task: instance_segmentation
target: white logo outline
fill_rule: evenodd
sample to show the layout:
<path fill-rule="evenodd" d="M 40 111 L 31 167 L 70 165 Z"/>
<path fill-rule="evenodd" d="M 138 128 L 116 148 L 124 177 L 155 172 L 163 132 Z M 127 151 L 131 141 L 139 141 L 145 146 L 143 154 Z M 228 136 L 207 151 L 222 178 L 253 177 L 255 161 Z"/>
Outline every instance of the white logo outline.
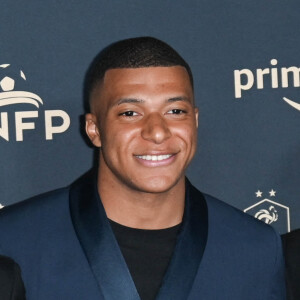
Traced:
<path fill-rule="evenodd" d="M 242 98 L 242 92 L 249 90 L 253 88 L 256 83 L 256 89 L 264 89 L 265 75 L 271 82 L 271 88 L 274 89 L 281 88 L 285 88 L 289 87 L 289 73 L 292 73 L 293 79 L 293 87 L 300 87 L 300 68 L 294 66 L 277 68 L 278 60 L 273 58 L 270 62 L 271 67 L 267 67 L 263 69 L 259 68 L 255 70 L 245 69 L 247 68 L 234 70 L 234 88 L 235 98 L 239 99 Z M 288 104 L 300 112 L 300 104 L 286 97 L 281 98 Z M 244 78 L 244 82 L 242 82 L 242 77 Z M 281 86 L 279 85 L 281 80 Z M 279 77 L 281 78 L 279 82 Z"/>
<path fill-rule="evenodd" d="M 43 100 L 37 95 L 28 91 L 18 91 L 14 90 L 16 85 L 16 80 L 20 80 L 21 77 L 26 82 L 26 77 L 23 71 L 19 69 L 19 77 L 17 78 L 13 75 L 8 74 L 4 75 L 0 78 L 0 108 L 5 106 L 17 104 L 29 104 L 39 108 L 40 104 L 44 105 Z M 39 113 L 38 110 L 25 111 L 14 111 L 14 113 L 2 111 L 0 113 L 0 137 L 8 142 L 10 141 L 10 136 L 11 128 L 9 124 L 9 118 L 14 116 L 15 130 L 15 141 L 18 142 L 24 141 L 23 132 L 27 130 L 36 130 L 35 119 L 39 117 Z M 70 126 L 71 121 L 68 113 L 62 110 L 57 109 L 55 110 L 43 110 L 42 113 L 44 117 L 45 140 L 53 140 L 53 135 L 65 132 Z M 60 125 L 56 125 L 52 122 L 54 118 L 60 118 L 62 121 Z M 0 64 L 0 68 L 4 69 L 10 66 L 10 64 Z M 26 119 L 31 119 L 30 121 Z"/>
<path fill-rule="evenodd" d="M 245 213 L 255 207 L 265 202 L 268 202 L 283 208 L 287 211 L 287 232 L 290 232 L 290 212 L 289 207 L 274 201 L 270 200 L 266 198 L 262 200 L 245 209 L 244 210 Z"/>
<path fill-rule="evenodd" d="M 262 209 L 257 212 L 254 216 L 256 218 L 263 221 L 267 224 L 272 224 L 272 223 L 277 221 L 278 219 L 278 215 L 277 211 L 273 205 L 272 205 L 267 209 Z"/>
<path fill-rule="evenodd" d="M 0 80 L 2 81 L 0 82 L 5 81 L 4 84 L 1 84 L 1 89 L 2 87 L 3 92 L 0 92 L 0 107 L 3 106 L 11 105 L 16 104 L 31 104 L 39 108 L 40 103 L 41 104 L 43 105 L 43 100 L 37 95 L 33 93 L 26 91 L 14 91 L 14 79 L 7 77 L 7 76 Z M 20 76 L 25 80 L 26 80 L 26 76 L 22 70 L 20 70 Z M 1 63 L 0 68 L 6 68 L 10 66 L 10 64 L 2 64 Z"/>
<path fill-rule="evenodd" d="M 300 111 L 300 104 L 289 99 L 285 97 L 283 97 L 283 100 L 291 106 L 295 108 L 295 109 Z"/>

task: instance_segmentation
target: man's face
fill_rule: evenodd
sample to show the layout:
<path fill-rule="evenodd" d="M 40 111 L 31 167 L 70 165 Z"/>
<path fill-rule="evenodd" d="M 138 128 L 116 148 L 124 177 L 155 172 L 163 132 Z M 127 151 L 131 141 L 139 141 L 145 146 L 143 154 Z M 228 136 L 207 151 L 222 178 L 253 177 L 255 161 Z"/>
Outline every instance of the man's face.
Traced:
<path fill-rule="evenodd" d="M 184 180 L 184 172 L 194 155 L 196 148 L 198 115 L 198 111 L 193 104 L 193 93 L 187 71 L 180 66 L 172 67 L 158 67 L 115 69 L 108 70 L 105 74 L 103 81 L 92 93 L 92 114 L 86 115 L 86 127 L 87 133 L 95 146 L 101 147 L 100 156 L 100 178 L 105 178 L 134 190 L 151 193 L 159 193 L 168 191 L 177 184 L 180 180 Z"/>

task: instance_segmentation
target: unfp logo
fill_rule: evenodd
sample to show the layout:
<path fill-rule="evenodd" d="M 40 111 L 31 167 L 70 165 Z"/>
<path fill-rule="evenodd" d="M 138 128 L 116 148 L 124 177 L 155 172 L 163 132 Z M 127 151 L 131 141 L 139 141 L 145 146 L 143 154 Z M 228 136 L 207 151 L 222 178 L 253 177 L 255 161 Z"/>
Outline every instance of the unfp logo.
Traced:
<path fill-rule="evenodd" d="M 300 87 L 300 68 L 295 66 L 278 68 L 277 67 L 278 62 L 277 59 L 270 59 L 270 67 L 253 70 L 248 69 L 234 70 L 234 80 L 235 98 L 242 98 L 245 92 L 253 88 L 259 89 L 263 89 L 266 83 L 270 84 L 273 89 L 281 87 L 282 88 L 289 88 L 289 78 L 291 81 L 293 87 Z M 286 97 L 283 97 L 283 100 L 294 108 L 300 111 L 300 104 Z"/>
<path fill-rule="evenodd" d="M 0 69 L 4 75 L 0 76 L 0 110 L 2 110 L 0 114 L 0 140 L 3 139 L 9 142 L 11 135 L 9 124 L 10 119 L 14 119 L 15 127 L 15 133 L 16 141 L 23 141 L 24 137 L 23 134 L 25 130 L 35 130 L 35 124 L 34 119 L 42 116 L 44 118 L 45 138 L 47 140 L 52 140 L 54 135 L 65 132 L 70 127 L 70 117 L 64 110 L 45 110 L 43 114 L 39 114 L 39 110 L 25 111 L 15 111 L 14 115 L 3 111 L 5 107 L 18 104 L 32 105 L 38 109 L 44 104 L 42 99 L 36 94 L 29 91 L 18 89 L 18 86 L 23 86 L 27 79 L 25 73 L 21 70 L 12 73 L 9 69 L 11 68 L 10 64 L 1 64 Z M 61 124 L 59 126 L 55 125 L 59 119 Z"/>
<path fill-rule="evenodd" d="M 282 234 L 290 231 L 290 218 L 289 207 L 286 206 L 272 200 L 276 197 L 276 191 L 272 189 L 267 193 L 269 198 L 265 198 L 252 205 L 243 211 L 251 215 L 259 220 L 276 228 L 278 232 Z M 264 193 L 259 190 L 255 194 L 257 198 L 262 198 Z"/>

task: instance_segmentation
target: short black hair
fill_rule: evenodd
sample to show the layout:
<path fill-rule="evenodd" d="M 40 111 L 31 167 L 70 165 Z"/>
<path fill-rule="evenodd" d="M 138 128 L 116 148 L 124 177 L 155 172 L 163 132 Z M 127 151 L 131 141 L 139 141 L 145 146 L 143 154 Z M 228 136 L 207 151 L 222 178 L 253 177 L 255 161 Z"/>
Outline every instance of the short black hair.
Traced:
<path fill-rule="evenodd" d="M 84 87 L 85 108 L 89 111 L 91 93 L 94 89 L 103 79 L 106 71 L 111 69 L 124 68 L 162 67 L 182 66 L 187 70 L 192 88 L 193 88 L 193 78 L 191 70 L 187 63 L 173 48 L 166 43 L 158 39 L 151 37 L 139 37 L 135 38 L 131 38 L 118 41 L 104 48 L 94 59 L 87 70 L 85 78 Z"/>

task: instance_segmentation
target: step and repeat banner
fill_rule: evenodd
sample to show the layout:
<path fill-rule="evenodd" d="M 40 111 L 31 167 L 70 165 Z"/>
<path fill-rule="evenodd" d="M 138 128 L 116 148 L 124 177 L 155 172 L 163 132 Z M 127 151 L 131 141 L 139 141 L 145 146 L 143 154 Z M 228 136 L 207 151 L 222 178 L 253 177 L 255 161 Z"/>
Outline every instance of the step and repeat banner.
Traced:
<path fill-rule="evenodd" d="M 137 0 L 117 1 L 94 0 L 86 1 L 11 1 L 5 0 L 1 2 L 0 50 L 0 199 L 2 207 L 18 202 L 34 195 L 67 185 L 92 167 L 94 155 L 83 134 L 82 123 L 84 113 L 82 91 L 84 74 L 93 57 L 104 47 L 113 42 L 125 38 L 141 36 L 153 36 L 165 41 L 175 48 L 190 64 L 194 73 L 196 102 L 200 112 L 199 139 L 197 154 L 188 171 L 188 177 L 199 189 L 218 198 L 275 227 L 281 234 L 300 227 L 300 30 L 300 1 L 234 1 L 197 1 L 162 0 L 142 1 Z"/>

